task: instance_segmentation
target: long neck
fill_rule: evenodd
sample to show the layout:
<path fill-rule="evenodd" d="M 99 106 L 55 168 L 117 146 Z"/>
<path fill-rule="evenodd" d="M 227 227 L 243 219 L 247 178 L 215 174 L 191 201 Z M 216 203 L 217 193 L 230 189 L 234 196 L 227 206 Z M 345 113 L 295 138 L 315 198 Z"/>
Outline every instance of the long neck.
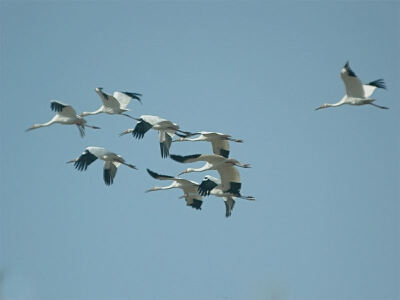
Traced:
<path fill-rule="evenodd" d="M 103 106 L 101 106 L 98 110 L 91 112 L 84 112 L 79 115 L 82 117 L 89 115 L 95 115 L 103 112 Z"/>
<path fill-rule="evenodd" d="M 161 187 L 154 187 L 150 190 L 152 191 L 165 190 L 166 190 L 170 189 L 175 188 L 177 187 L 175 183 L 175 182 L 171 184 L 172 185 Z"/>
<path fill-rule="evenodd" d="M 348 96 L 344 96 L 341 100 L 335 103 L 331 104 L 327 103 L 327 105 L 326 103 L 327 107 L 335 107 L 340 106 L 344 104 L 345 104 L 347 97 Z"/>
<path fill-rule="evenodd" d="M 206 163 L 203 167 L 199 168 L 195 169 L 197 168 L 189 168 L 187 169 L 187 173 L 192 172 L 201 172 L 212 169 L 212 165 L 211 165 L 208 163 Z"/>
<path fill-rule="evenodd" d="M 49 126 L 55 123 L 56 123 L 56 121 L 54 117 L 53 119 L 45 123 L 41 124 L 34 124 L 32 127 L 32 129 L 36 129 L 37 128 Z"/>

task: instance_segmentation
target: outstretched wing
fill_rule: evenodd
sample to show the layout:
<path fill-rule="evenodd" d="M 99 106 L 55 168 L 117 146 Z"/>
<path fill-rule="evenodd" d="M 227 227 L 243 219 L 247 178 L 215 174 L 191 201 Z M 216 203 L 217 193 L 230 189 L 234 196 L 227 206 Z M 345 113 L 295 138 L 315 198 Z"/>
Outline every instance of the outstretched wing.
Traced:
<path fill-rule="evenodd" d="M 235 199 L 234 201 L 233 197 L 223 197 L 226 209 L 226 215 L 224 216 L 228 217 L 231 216 L 231 213 L 235 204 Z"/>
<path fill-rule="evenodd" d="M 200 195 L 190 194 L 185 194 L 186 205 L 191 207 L 197 210 L 201 210 L 202 202 L 203 204 L 202 198 Z"/>
<path fill-rule="evenodd" d="M 175 180 L 176 178 L 172 176 L 166 175 L 162 175 L 155 172 L 147 168 L 148 169 L 146 169 L 150 176 L 156 179 L 161 180 Z"/>
<path fill-rule="evenodd" d="M 217 169 L 220 175 L 222 183 L 222 186 L 223 192 L 230 193 L 239 196 L 241 187 L 240 176 L 239 172 L 236 167 L 230 164 L 226 163 Z"/>
<path fill-rule="evenodd" d="M 187 163 L 199 161 L 200 156 L 202 156 L 202 154 L 197 154 L 184 156 L 171 154 L 170 157 L 172 159 L 178 162 L 183 163 Z"/>
<path fill-rule="evenodd" d="M 165 158 L 169 156 L 169 150 L 171 146 L 172 141 L 172 137 L 168 131 L 163 130 L 159 130 L 159 136 L 161 155 L 164 159 Z"/>
<path fill-rule="evenodd" d="M 140 98 L 142 95 L 138 93 L 134 93 L 126 92 L 115 91 L 113 94 L 113 96 L 120 104 L 120 108 L 125 109 L 127 109 L 126 108 L 132 99 L 135 99 L 141 102 L 141 100 Z"/>
<path fill-rule="evenodd" d="M 101 90 L 96 89 L 96 92 L 100 97 L 104 106 L 112 109 L 116 109 L 120 108 L 120 103 L 117 99 L 112 96 L 105 93 Z"/>
<path fill-rule="evenodd" d="M 211 190 L 213 190 L 219 183 L 215 180 L 209 176 L 206 176 L 198 187 L 198 193 L 203 196 L 206 196 L 210 195 Z"/>
<path fill-rule="evenodd" d="M 368 98 L 372 95 L 376 88 L 379 88 L 386 89 L 386 87 L 385 83 L 383 79 L 379 79 L 374 81 L 368 83 L 368 84 L 363 85 L 364 93 L 365 97 Z"/>
<path fill-rule="evenodd" d="M 153 126 L 153 125 L 143 120 L 139 121 L 138 121 L 132 133 L 133 137 L 139 139 L 143 138 L 146 132 L 150 130 Z"/>
<path fill-rule="evenodd" d="M 120 163 L 118 162 L 105 161 L 104 166 L 103 176 L 105 184 L 108 185 L 114 184 L 113 183 L 113 181 L 115 177 L 117 170 L 118 166 L 119 168 Z"/>
<path fill-rule="evenodd" d="M 86 170 L 89 165 L 97 159 L 98 158 L 87 150 L 85 150 L 74 164 L 74 166 L 77 170 L 82 171 Z"/>
<path fill-rule="evenodd" d="M 50 104 L 51 110 L 52 110 L 58 113 L 59 115 L 67 117 L 71 117 L 75 118 L 76 116 L 77 115 L 75 110 L 70 105 L 57 101 L 53 100 L 52 102 L 51 100 L 51 106 Z"/>
<path fill-rule="evenodd" d="M 211 141 L 214 154 L 224 156 L 222 157 L 229 158 L 230 148 L 228 140 L 220 139 L 215 139 Z"/>
<path fill-rule="evenodd" d="M 364 90 L 362 84 L 360 80 L 350 67 L 349 62 L 347 62 L 341 71 L 341 77 L 344 83 L 346 91 L 347 96 L 349 97 L 360 98 L 364 98 Z"/>

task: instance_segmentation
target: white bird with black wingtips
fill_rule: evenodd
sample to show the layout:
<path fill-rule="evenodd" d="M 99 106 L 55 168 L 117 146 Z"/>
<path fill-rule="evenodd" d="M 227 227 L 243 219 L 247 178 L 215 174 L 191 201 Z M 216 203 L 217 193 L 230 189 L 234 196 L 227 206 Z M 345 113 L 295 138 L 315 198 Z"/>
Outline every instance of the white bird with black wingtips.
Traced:
<path fill-rule="evenodd" d="M 165 180 L 174 181 L 169 186 L 159 187 L 154 187 L 146 191 L 147 192 L 162 190 L 166 190 L 175 188 L 179 188 L 183 190 L 184 194 L 183 196 L 186 201 L 186 205 L 198 210 L 200 210 L 203 202 L 202 197 L 197 191 L 199 184 L 196 182 L 181 178 L 179 178 L 167 175 L 162 175 L 147 169 L 147 172 L 154 178 L 160 180 Z"/>
<path fill-rule="evenodd" d="M 85 127 L 96 129 L 100 129 L 99 127 L 95 126 L 88 125 L 85 119 L 78 115 L 76 113 L 72 106 L 63 103 L 59 101 L 53 100 L 50 105 L 51 109 L 57 113 L 49 122 L 41 124 L 35 124 L 31 127 L 25 130 L 28 131 L 43 127 L 49 126 L 53 124 L 57 123 L 65 125 L 75 125 L 78 127 L 81 137 L 85 137 Z"/>
<path fill-rule="evenodd" d="M 132 132 L 133 138 L 140 139 L 144 137 L 145 133 L 151 129 L 158 131 L 159 135 L 160 148 L 161 152 L 161 157 L 165 158 L 169 156 L 169 152 L 171 145 L 173 136 L 176 135 L 184 137 L 191 135 L 191 133 L 183 131 L 179 129 L 179 125 L 168 120 L 152 115 L 143 115 L 138 118 L 133 118 L 138 121 L 135 128 L 128 129 L 120 134 L 121 136 Z"/>
<path fill-rule="evenodd" d="M 179 188 L 183 190 L 184 194 L 181 198 L 185 198 L 187 205 L 192 207 L 196 209 L 200 209 L 203 202 L 202 196 L 213 195 L 221 198 L 224 200 L 226 211 L 226 217 L 231 216 L 231 212 L 235 203 L 234 197 L 249 200 L 256 200 L 251 196 L 233 196 L 232 194 L 223 192 L 220 184 L 217 179 L 211 176 L 207 175 L 201 184 L 198 184 L 197 182 L 177 177 L 166 175 L 161 175 L 148 169 L 147 168 L 148 173 L 154 178 L 160 180 L 167 180 L 174 181 L 169 186 L 159 187 L 154 187 L 146 191 L 147 192 L 162 190 L 166 190 L 175 188 Z M 201 192 L 205 185 L 208 186 L 204 188 L 210 187 L 213 181 L 215 184 L 211 189 L 202 195 Z"/>
<path fill-rule="evenodd" d="M 174 142 L 190 141 L 191 142 L 203 141 L 207 141 L 212 144 L 213 154 L 220 155 L 227 158 L 229 157 L 230 150 L 229 141 L 240 143 L 244 141 L 240 139 L 234 139 L 229 135 L 217 132 L 213 132 L 201 131 L 202 132 L 193 133 L 192 136 L 196 135 L 200 135 L 195 138 L 183 137 L 173 141 Z"/>
<path fill-rule="evenodd" d="M 125 165 L 133 169 L 138 169 L 133 165 L 128 163 L 119 155 L 115 153 L 109 151 L 104 148 L 100 147 L 91 147 L 87 147 L 83 153 L 79 157 L 67 162 L 68 163 L 74 163 L 75 168 L 80 171 L 85 171 L 89 165 L 98 159 L 105 161 L 104 165 L 103 178 L 106 185 L 112 185 L 118 168 L 121 164 Z"/>
<path fill-rule="evenodd" d="M 370 98 L 375 90 L 376 88 L 387 89 L 383 79 L 379 79 L 368 83 L 367 84 L 363 84 L 350 67 L 349 62 L 347 62 L 341 71 L 341 77 L 344 83 L 346 91 L 346 94 L 339 102 L 331 104 L 330 103 L 326 103 L 315 109 L 317 110 L 330 107 L 335 107 L 340 106 L 345 104 L 352 105 L 364 105 L 368 104 L 382 109 L 389 109 L 386 107 L 382 106 L 372 103 L 377 99 Z"/>
<path fill-rule="evenodd" d="M 99 96 L 103 104 L 98 110 L 91 112 L 84 112 L 79 115 L 83 117 L 89 115 L 94 115 L 102 113 L 113 114 L 120 114 L 132 118 L 130 115 L 125 113 L 130 110 L 127 107 L 133 98 L 137 100 L 141 103 L 141 98 L 142 94 L 136 93 L 116 91 L 111 95 L 106 94 L 103 90 L 103 88 L 96 88 L 95 91 Z"/>
<path fill-rule="evenodd" d="M 205 161 L 206 163 L 203 167 L 199 168 L 188 168 L 179 174 L 180 175 L 185 173 L 196 172 L 201 172 L 209 170 L 217 170 L 221 178 L 221 182 L 223 192 L 232 194 L 236 196 L 240 196 L 241 183 L 240 176 L 239 172 L 236 167 L 250 168 L 250 165 L 241 163 L 237 160 L 232 158 L 226 158 L 222 156 L 218 155 L 210 155 L 198 154 L 183 156 L 170 154 L 170 158 L 178 162 L 184 163 L 188 163 L 201 161 Z"/>

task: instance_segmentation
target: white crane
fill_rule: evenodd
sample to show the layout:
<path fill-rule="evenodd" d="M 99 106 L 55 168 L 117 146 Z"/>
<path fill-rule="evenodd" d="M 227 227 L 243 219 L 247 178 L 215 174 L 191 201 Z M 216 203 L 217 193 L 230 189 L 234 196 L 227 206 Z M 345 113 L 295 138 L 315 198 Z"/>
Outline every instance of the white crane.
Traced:
<path fill-rule="evenodd" d="M 246 168 L 250 168 L 250 164 L 243 164 L 235 159 L 231 158 L 226 158 L 222 156 L 218 155 L 210 155 L 198 154 L 183 156 L 170 154 L 170 158 L 174 160 L 183 163 L 188 163 L 200 161 L 205 161 L 206 163 L 203 167 L 199 168 L 188 168 L 179 174 L 180 175 L 185 173 L 196 172 L 200 172 L 208 170 L 217 170 L 220 176 L 222 181 L 221 186 L 224 193 L 229 193 L 235 196 L 240 196 L 241 183 L 240 178 L 240 174 L 235 166 Z"/>
<path fill-rule="evenodd" d="M 173 181 L 171 185 L 162 187 L 154 187 L 146 191 L 147 192 L 177 188 L 183 189 L 184 195 L 179 198 L 185 198 L 187 205 L 192 207 L 196 209 L 200 209 L 203 202 L 202 196 L 199 191 L 201 185 L 210 185 L 210 182 L 218 182 L 218 179 L 211 176 L 207 175 L 201 184 L 199 184 L 196 182 L 181 178 L 171 176 L 167 175 L 161 175 L 148 169 L 147 168 L 148 173 L 154 178 L 160 180 L 168 180 Z M 256 200 L 251 196 L 233 196 L 232 194 L 223 192 L 220 184 L 216 184 L 207 195 L 213 195 L 222 198 L 224 201 L 226 209 L 226 217 L 230 217 L 235 202 L 234 198 L 237 197 L 248 200 Z"/>
<path fill-rule="evenodd" d="M 180 130 L 178 124 L 172 122 L 154 115 L 143 115 L 138 118 L 133 118 L 138 121 L 134 129 L 128 129 L 121 133 L 121 136 L 132 132 L 133 138 L 140 139 L 144 137 L 145 133 L 151 129 L 158 131 L 159 135 L 160 148 L 161 152 L 161 157 L 165 158 L 169 156 L 169 150 L 171 146 L 172 138 L 175 134 L 179 136 L 185 137 L 191 135 L 191 133 Z"/>
<path fill-rule="evenodd" d="M 236 143 L 241 143 L 244 141 L 240 139 L 234 139 L 229 135 L 216 132 L 212 132 L 203 131 L 196 133 L 191 134 L 193 135 L 200 135 L 195 138 L 183 137 L 173 141 L 174 142 L 189 141 L 193 142 L 202 141 L 206 141 L 211 142 L 214 154 L 222 156 L 228 158 L 230 151 L 229 141 L 238 142 Z"/>
<path fill-rule="evenodd" d="M 100 147 L 87 147 L 83 153 L 79 157 L 67 162 L 68 163 L 74 163 L 74 166 L 77 170 L 82 171 L 86 170 L 89 165 L 97 159 L 105 160 L 104 167 L 103 177 L 106 185 L 110 185 L 112 184 L 118 168 L 120 164 L 122 164 L 134 169 L 138 169 L 133 165 L 125 162 L 125 160 L 119 155 L 109 151 L 104 148 Z"/>
<path fill-rule="evenodd" d="M 179 188 L 183 190 L 184 194 L 182 197 L 184 197 L 186 201 L 186 205 L 196 209 L 200 210 L 203 202 L 202 200 L 202 196 L 198 194 L 197 190 L 199 185 L 198 183 L 186 179 L 173 177 L 173 176 L 159 174 L 147 169 L 147 172 L 154 178 L 160 180 L 169 180 L 174 181 L 169 186 L 159 187 L 154 187 L 146 191 L 147 192 L 162 190 L 166 190 L 175 188 Z"/>
<path fill-rule="evenodd" d="M 59 123 L 65 125 L 77 125 L 80 133 L 81 137 L 84 137 L 85 133 L 85 127 L 89 127 L 95 129 L 100 129 L 99 127 L 88 125 L 85 119 L 78 115 L 76 113 L 72 106 L 63 103 L 55 100 L 53 100 L 50 105 L 51 109 L 57 113 L 49 122 L 41 124 L 35 124 L 31 127 L 25 130 L 28 131 L 43 127 L 49 126 L 55 123 Z"/>
<path fill-rule="evenodd" d="M 79 115 L 83 117 L 89 115 L 93 115 L 101 113 L 114 114 L 120 114 L 132 118 L 132 117 L 124 112 L 130 111 L 127 107 L 131 100 L 134 99 L 138 100 L 141 104 L 141 100 L 140 98 L 142 95 L 138 93 L 115 91 L 113 95 L 109 95 L 103 92 L 103 88 L 96 88 L 95 91 L 100 97 L 103 104 L 98 110 L 91 112 L 84 112 Z"/>
<path fill-rule="evenodd" d="M 377 87 L 378 88 L 386 89 L 386 87 L 383 79 L 379 79 L 368 83 L 367 84 L 363 84 L 350 67 L 349 62 L 347 62 L 344 66 L 341 71 L 341 77 L 344 83 L 346 91 L 346 94 L 339 102 L 331 104 L 330 103 L 326 103 L 315 109 L 317 110 L 329 107 L 333 107 L 340 106 L 345 104 L 354 105 L 363 105 L 367 104 L 383 109 L 389 109 L 383 106 L 377 105 L 373 103 L 376 99 L 370 98 Z"/>

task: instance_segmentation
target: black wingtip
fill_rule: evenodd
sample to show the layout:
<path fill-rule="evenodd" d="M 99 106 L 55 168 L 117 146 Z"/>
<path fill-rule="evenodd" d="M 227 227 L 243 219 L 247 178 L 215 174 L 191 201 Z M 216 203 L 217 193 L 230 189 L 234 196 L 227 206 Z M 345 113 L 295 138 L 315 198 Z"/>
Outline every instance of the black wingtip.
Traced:
<path fill-rule="evenodd" d="M 344 67 L 346 70 L 349 76 L 353 77 L 357 77 L 354 71 L 350 68 L 349 61 L 347 61 Z"/>
<path fill-rule="evenodd" d="M 159 177 L 159 173 L 158 175 L 156 172 L 154 172 L 147 168 L 148 169 L 146 169 L 150 176 L 157 179 Z"/>
<path fill-rule="evenodd" d="M 373 81 L 367 84 L 373 86 L 374 86 L 378 88 L 387 89 L 386 85 L 383 79 L 380 79 Z"/>

